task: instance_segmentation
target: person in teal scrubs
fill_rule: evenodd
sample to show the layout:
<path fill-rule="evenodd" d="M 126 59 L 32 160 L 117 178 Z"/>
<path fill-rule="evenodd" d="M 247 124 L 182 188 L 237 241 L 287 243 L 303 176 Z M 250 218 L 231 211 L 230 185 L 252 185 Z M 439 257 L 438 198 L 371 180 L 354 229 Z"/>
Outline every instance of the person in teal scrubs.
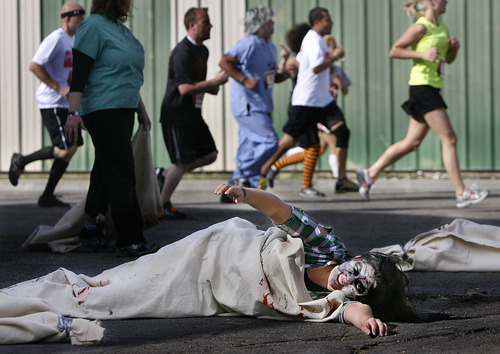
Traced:
<path fill-rule="evenodd" d="M 143 236 L 143 224 L 135 189 L 134 159 L 130 140 L 132 135 L 135 113 L 145 129 L 151 129 L 151 123 L 139 93 L 143 82 L 144 50 L 141 44 L 124 24 L 128 17 L 131 4 L 131 0 L 93 0 L 89 17 L 81 23 L 75 35 L 73 75 L 69 98 L 69 111 L 65 131 L 69 140 L 74 139 L 79 128 L 88 130 L 95 148 L 95 159 L 85 206 L 86 221 L 79 236 L 83 248 L 98 252 L 107 250 L 108 246 L 102 231 L 103 222 L 99 222 L 100 215 L 106 215 L 109 205 L 113 222 L 117 230 L 116 253 L 120 256 L 139 256 L 158 251 L 159 245 L 147 243 Z"/>

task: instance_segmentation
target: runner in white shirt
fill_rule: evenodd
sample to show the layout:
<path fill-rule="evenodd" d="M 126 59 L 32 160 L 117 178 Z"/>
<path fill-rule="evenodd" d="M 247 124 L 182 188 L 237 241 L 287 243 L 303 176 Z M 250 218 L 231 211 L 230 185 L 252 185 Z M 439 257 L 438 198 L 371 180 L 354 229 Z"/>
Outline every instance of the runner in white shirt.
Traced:
<path fill-rule="evenodd" d="M 297 82 L 292 95 L 292 102 L 289 112 L 289 119 L 283 130 L 285 134 L 280 140 L 278 150 L 263 166 L 261 170 L 261 182 L 258 186 L 265 189 L 267 181 L 266 175 L 274 162 L 286 151 L 297 143 L 301 137 L 301 145 L 305 148 L 303 185 L 299 195 L 306 198 L 315 198 L 322 197 L 325 195 L 312 187 L 312 178 L 318 157 L 320 148 L 317 127 L 318 122 L 327 127 L 337 138 L 337 153 L 339 164 L 339 179 L 337 183 L 357 190 L 357 185 L 347 179 L 345 170 L 348 142 L 350 133 L 345 123 L 344 117 L 330 92 L 330 69 L 334 62 L 344 56 L 343 47 L 329 48 L 322 36 L 330 33 L 333 23 L 327 9 L 316 7 L 309 12 L 309 20 L 311 28 L 302 41 L 301 49 L 297 57 L 299 64 Z"/>
<path fill-rule="evenodd" d="M 43 40 L 34 56 L 30 65 L 30 70 L 42 81 L 36 93 L 36 98 L 42 117 L 43 123 L 50 135 L 52 142 L 52 146 L 47 146 L 28 155 L 13 153 L 9 173 L 9 180 L 14 187 L 18 184 L 19 177 L 27 164 L 37 160 L 54 159 L 46 187 L 38 202 L 39 207 L 50 207 L 57 206 L 66 207 L 70 206 L 54 196 L 54 191 L 57 184 L 66 170 L 70 160 L 76 151 L 77 147 L 83 144 L 81 137 L 75 142 L 67 142 L 63 130 L 68 114 L 68 97 L 71 78 L 73 59 L 72 61 L 73 36 L 79 24 L 83 21 L 85 11 L 80 5 L 74 2 L 66 2 L 61 9 L 62 25 Z"/>

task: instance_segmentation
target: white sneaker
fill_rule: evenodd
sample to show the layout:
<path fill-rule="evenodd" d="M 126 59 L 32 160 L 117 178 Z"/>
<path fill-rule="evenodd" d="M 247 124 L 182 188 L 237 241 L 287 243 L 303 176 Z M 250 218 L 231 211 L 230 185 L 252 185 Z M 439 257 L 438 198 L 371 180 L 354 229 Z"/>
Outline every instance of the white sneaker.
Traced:
<path fill-rule="evenodd" d="M 299 192 L 299 196 L 305 198 L 313 199 L 316 198 L 320 198 L 325 196 L 325 194 L 319 191 L 318 191 L 311 186 L 304 188 Z"/>
<path fill-rule="evenodd" d="M 366 168 L 358 168 L 357 167 L 356 172 L 357 179 L 359 183 L 359 193 L 362 199 L 366 201 L 370 200 L 369 192 L 371 187 L 374 183 L 375 182 L 369 175 L 369 170 Z"/>
<path fill-rule="evenodd" d="M 465 208 L 478 203 L 485 199 L 489 194 L 488 190 L 477 191 L 479 190 L 466 188 L 464 192 L 460 195 L 457 195 L 456 198 L 457 203 L 456 204 L 457 208 Z"/>

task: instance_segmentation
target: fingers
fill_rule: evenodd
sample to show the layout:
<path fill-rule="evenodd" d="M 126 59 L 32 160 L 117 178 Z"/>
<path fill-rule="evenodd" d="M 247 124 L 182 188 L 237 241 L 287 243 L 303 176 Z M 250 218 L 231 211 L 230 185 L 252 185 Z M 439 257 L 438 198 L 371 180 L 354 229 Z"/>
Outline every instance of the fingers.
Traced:
<path fill-rule="evenodd" d="M 362 331 L 366 334 L 373 337 L 378 336 L 387 336 L 389 333 L 389 327 L 388 325 L 377 318 L 371 318 L 365 322 L 362 327 Z"/>
<path fill-rule="evenodd" d="M 214 194 L 218 195 L 225 194 L 233 198 L 233 202 L 236 204 L 240 203 L 243 199 L 243 193 L 240 187 L 236 186 L 232 186 L 225 184 L 220 184 L 216 188 L 215 187 Z"/>

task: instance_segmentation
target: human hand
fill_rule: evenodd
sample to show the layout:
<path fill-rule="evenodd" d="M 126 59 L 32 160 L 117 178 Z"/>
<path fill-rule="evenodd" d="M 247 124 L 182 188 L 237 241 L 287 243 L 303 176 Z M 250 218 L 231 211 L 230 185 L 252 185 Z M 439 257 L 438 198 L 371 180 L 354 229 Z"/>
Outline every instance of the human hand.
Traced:
<path fill-rule="evenodd" d="M 258 83 L 260 79 L 259 77 L 255 78 L 246 78 L 246 79 L 243 84 L 244 84 L 245 87 L 251 90 L 254 90 L 258 85 Z"/>
<path fill-rule="evenodd" d="M 449 40 L 449 45 L 450 49 L 458 50 L 460 47 L 460 45 L 458 41 L 455 37 L 454 37 Z"/>
<path fill-rule="evenodd" d="M 345 54 L 344 50 L 342 46 L 336 46 L 331 52 L 331 56 L 336 58 L 339 59 L 344 57 L 345 55 Z"/>
<path fill-rule="evenodd" d="M 141 97 L 137 110 L 137 114 L 138 122 L 143 125 L 143 129 L 149 131 L 151 130 L 151 122 L 150 120 L 144 104 Z"/>
<path fill-rule="evenodd" d="M 67 140 L 69 141 L 71 145 L 75 142 L 77 141 L 79 134 L 79 130 L 80 128 L 84 130 L 86 130 L 83 120 L 79 115 L 72 115 L 74 116 L 69 116 L 66 121 L 66 123 L 64 127 L 64 133 Z"/>
<path fill-rule="evenodd" d="M 422 59 L 432 62 L 434 62 L 438 57 L 439 53 L 437 47 L 433 47 L 424 52 L 422 52 Z"/>
<path fill-rule="evenodd" d="M 337 86 L 334 84 L 329 87 L 329 90 L 333 97 L 336 99 L 338 95 L 338 86 Z"/>
<path fill-rule="evenodd" d="M 63 96 L 67 101 L 68 99 L 69 94 L 70 90 L 70 87 L 62 86 L 64 87 L 60 87 L 58 93 L 59 91 L 59 94 Z"/>
<path fill-rule="evenodd" d="M 243 187 L 237 186 L 232 186 L 225 184 L 220 184 L 216 188 L 215 187 L 214 194 L 219 195 L 225 194 L 233 198 L 233 203 L 237 204 L 242 202 L 245 195 Z"/>
<path fill-rule="evenodd" d="M 151 122 L 147 113 L 143 114 L 138 114 L 138 122 L 143 125 L 143 129 L 149 131 L 151 130 L 151 126 L 152 126 Z"/>
<path fill-rule="evenodd" d="M 290 54 L 290 51 L 283 45 L 281 45 L 282 49 L 280 53 L 280 55 L 285 61 L 289 58 Z"/>
<path fill-rule="evenodd" d="M 214 86 L 207 88 L 206 92 L 213 95 L 217 95 L 220 89 L 220 86 L 218 85 L 216 86 Z"/>
<path fill-rule="evenodd" d="M 364 321 L 361 326 L 360 329 L 367 335 L 375 337 L 376 336 L 386 336 L 390 333 L 390 329 L 388 325 L 379 319 L 372 317 Z"/>
<path fill-rule="evenodd" d="M 228 81 L 229 77 L 227 73 L 223 70 L 219 70 L 216 74 L 214 78 L 216 85 L 220 85 L 224 84 Z M 218 88 L 217 89 L 218 91 Z"/>

